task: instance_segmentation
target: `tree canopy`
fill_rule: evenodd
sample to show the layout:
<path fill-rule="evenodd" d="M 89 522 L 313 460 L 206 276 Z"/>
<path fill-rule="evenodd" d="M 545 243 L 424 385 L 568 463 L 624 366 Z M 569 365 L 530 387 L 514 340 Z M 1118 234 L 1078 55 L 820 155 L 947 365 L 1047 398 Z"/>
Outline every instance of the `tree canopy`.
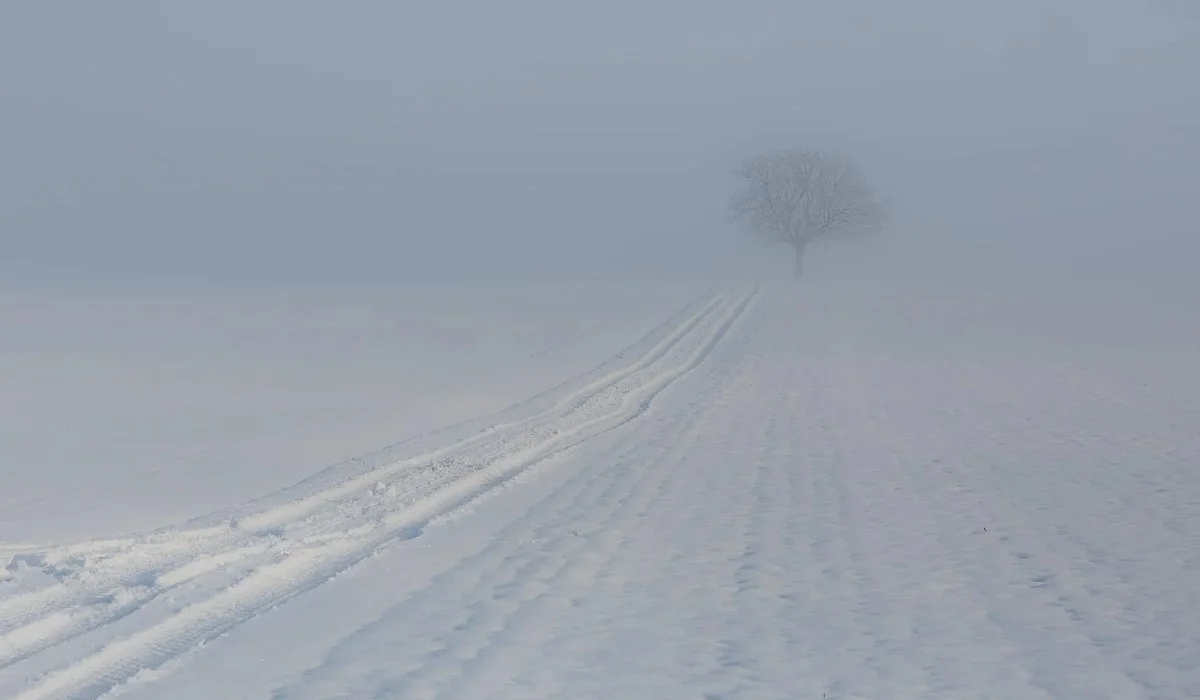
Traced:
<path fill-rule="evenodd" d="M 731 199 L 730 206 L 735 219 L 743 222 L 756 232 L 791 245 L 796 252 L 796 271 L 798 277 L 804 247 L 815 239 L 880 227 L 886 219 L 886 211 L 856 164 L 847 156 L 814 149 L 793 149 L 749 158 L 736 168 L 735 173 L 740 186 Z"/>

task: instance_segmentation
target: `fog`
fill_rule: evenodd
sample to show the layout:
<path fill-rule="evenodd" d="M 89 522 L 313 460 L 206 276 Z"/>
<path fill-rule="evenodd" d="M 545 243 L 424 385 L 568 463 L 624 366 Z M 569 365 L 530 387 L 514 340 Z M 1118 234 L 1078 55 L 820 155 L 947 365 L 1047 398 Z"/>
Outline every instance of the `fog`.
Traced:
<path fill-rule="evenodd" d="M 779 249 L 778 267 L 725 219 L 731 166 L 757 151 L 806 145 L 839 149 L 858 159 L 895 213 L 883 235 L 813 260 L 814 269 L 878 277 L 1186 281 L 1199 251 L 1196 222 L 1200 219 L 1200 12 L 1184 0 L 923 0 L 912 2 L 531 1 L 434 3 L 209 0 L 202 3 L 7 3 L 0 16 L 0 274 L 7 280 L 71 278 L 315 282 L 787 274 L 788 250 Z"/>

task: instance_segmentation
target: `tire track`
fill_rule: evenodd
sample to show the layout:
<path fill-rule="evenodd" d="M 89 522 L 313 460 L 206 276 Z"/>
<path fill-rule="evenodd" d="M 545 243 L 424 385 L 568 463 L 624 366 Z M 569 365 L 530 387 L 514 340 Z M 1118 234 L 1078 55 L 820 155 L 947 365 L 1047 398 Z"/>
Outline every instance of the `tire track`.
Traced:
<path fill-rule="evenodd" d="M 386 465 L 305 497 L 230 522 L 194 528 L 163 530 L 139 537 L 81 543 L 12 555 L 8 569 L 35 568 L 54 576 L 58 583 L 0 600 L 0 669 L 136 612 L 147 603 L 190 579 L 183 573 L 196 571 L 196 560 L 216 552 L 214 559 L 229 567 L 229 552 L 267 549 L 273 555 L 285 554 L 291 543 L 281 543 L 283 528 L 290 528 L 292 541 L 363 526 L 361 522 L 345 522 L 365 498 L 388 503 L 392 509 L 414 505 L 421 497 L 470 470 L 478 461 L 495 460 L 498 451 L 520 447 L 537 437 L 536 426 L 559 425 L 567 414 L 577 413 L 604 392 L 654 365 L 686 342 L 690 334 L 730 302 L 729 292 L 715 295 L 632 362 L 600 376 L 533 416 L 492 427 L 451 445 Z"/>
<path fill-rule="evenodd" d="M 42 698 L 91 698 L 120 684 L 139 671 L 157 667 L 254 616 L 320 584 L 389 543 L 418 536 L 426 523 L 467 503 L 526 468 L 575 445 L 624 425 L 642 415 L 661 391 L 699 366 L 758 295 L 756 290 L 729 298 L 719 296 L 636 362 L 599 379 L 560 402 L 549 418 L 519 422 L 518 429 L 480 440 L 472 440 L 435 452 L 431 458 L 441 460 L 420 472 L 419 486 L 391 491 L 381 477 L 412 471 L 414 464 L 390 465 L 384 474 L 363 475 L 318 494 L 239 520 L 204 544 L 211 553 L 221 553 L 264 537 L 281 540 L 267 562 L 259 563 L 234 584 L 109 644 L 69 665 L 48 673 L 17 697 L 26 700 Z M 43 648 L 59 642 L 62 636 L 46 635 Z M 77 602 L 81 595 L 67 587 L 65 598 Z M 469 454 L 455 455 L 466 444 Z M 160 592 L 151 587 L 150 600 Z"/>

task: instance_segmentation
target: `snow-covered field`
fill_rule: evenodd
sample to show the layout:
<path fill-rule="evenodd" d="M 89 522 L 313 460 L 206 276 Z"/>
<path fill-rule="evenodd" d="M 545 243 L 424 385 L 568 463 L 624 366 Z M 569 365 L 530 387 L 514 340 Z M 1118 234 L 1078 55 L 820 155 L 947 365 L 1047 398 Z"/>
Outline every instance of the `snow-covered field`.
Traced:
<path fill-rule="evenodd" d="M 237 329 L 179 321 L 162 365 L 142 360 L 121 324 L 150 309 L 136 304 L 88 317 L 70 337 L 107 339 L 109 351 L 67 377 L 97 393 L 78 406 L 44 379 L 58 377 L 43 334 L 6 332 L 4 377 L 33 407 L 4 399 L 4 449 L 46 462 L 28 471 L 3 459 L 0 507 L 8 566 L 0 583 L 0 698 L 806 698 L 892 700 L 915 698 L 1187 698 L 1200 694 L 1200 335 L 1184 306 L 1109 297 L 871 289 L 814 280 L 799 286 L 595 291 L 590 305 L 544 292 L 442 302 L 450 323 L 395 318 L 398 305 L 382 302 L 351 318 L 329 311 L 326 325 L 244 310 Z M 142 407 L 86 427 L 80 443 L 45 438 L 99 415 L 129 376 L 160 406 L 173 396 L 212 410 L 155 412 L 143 432 L 114 432 Z M 14 301 L 4 313 L 32 324 L 59 312 L 76 319 L 78 308 L 31 310 Z M 246 453 L 230 437 L 248 416 L 278 418 L 271 431 L 254 422 Z M 365 460 L 346 460 L 345 450 L 419 434 Z M 395 340 L 405 325 L 424 338 L 419 352 Z M 266 348 L 304 347 L 275 364 Z M 421 358 L 437 369 L 432 377 L 408 365 Z M 219 460 L 185 454 L 207 443 Z M 321 367 L 322 377 L 296 381 L 305 368 Z M 420 408 L 403 407 L 406 392 L 421 396 Z M 247 349 L 264 325 L 272 336 Z M 109 378 L 110 360 L 129 371 Z"/>
<path fill-rule="evenodd" d="M 557 285 L 467 286 L 414 285 L 315 288 L 163 289 L 121 288 L 0 290 L 0 543 L 117 534 L 185 519 L 283 488 L 324 468 L 449 425 L 494 412 L 604 362 L 704 288 L 697 285 Z"/>

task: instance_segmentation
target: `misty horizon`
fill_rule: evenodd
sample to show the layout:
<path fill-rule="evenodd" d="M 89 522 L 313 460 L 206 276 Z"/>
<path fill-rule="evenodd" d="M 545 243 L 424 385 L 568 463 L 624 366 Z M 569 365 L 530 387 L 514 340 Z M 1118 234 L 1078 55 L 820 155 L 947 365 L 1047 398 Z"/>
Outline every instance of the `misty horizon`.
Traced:
<path fill-rule="evenodd" d="M 1200 100 L 1188 87 L 1200 68 L 1200 19 L 1180 3 L 958 3 L 940 0 L 911 4 L 658 3 L 653 5 L 534 2 L 410 7 L 368 2 L 351 8 L 314 3 L 75 6 L 20 5 L 6 8 L 0 28 L 0 212 L 4 276 L 331 282 L 769 274 L 771 257 L 726 221 L 731 168 L 748 155 L 784 147 L 833 147 L 857 159 L 895 214 L 887 231 L 838 259 L 848 275 L 1124 278 L 1130 280 L 1186 279 L 1198 251 Z"/>

